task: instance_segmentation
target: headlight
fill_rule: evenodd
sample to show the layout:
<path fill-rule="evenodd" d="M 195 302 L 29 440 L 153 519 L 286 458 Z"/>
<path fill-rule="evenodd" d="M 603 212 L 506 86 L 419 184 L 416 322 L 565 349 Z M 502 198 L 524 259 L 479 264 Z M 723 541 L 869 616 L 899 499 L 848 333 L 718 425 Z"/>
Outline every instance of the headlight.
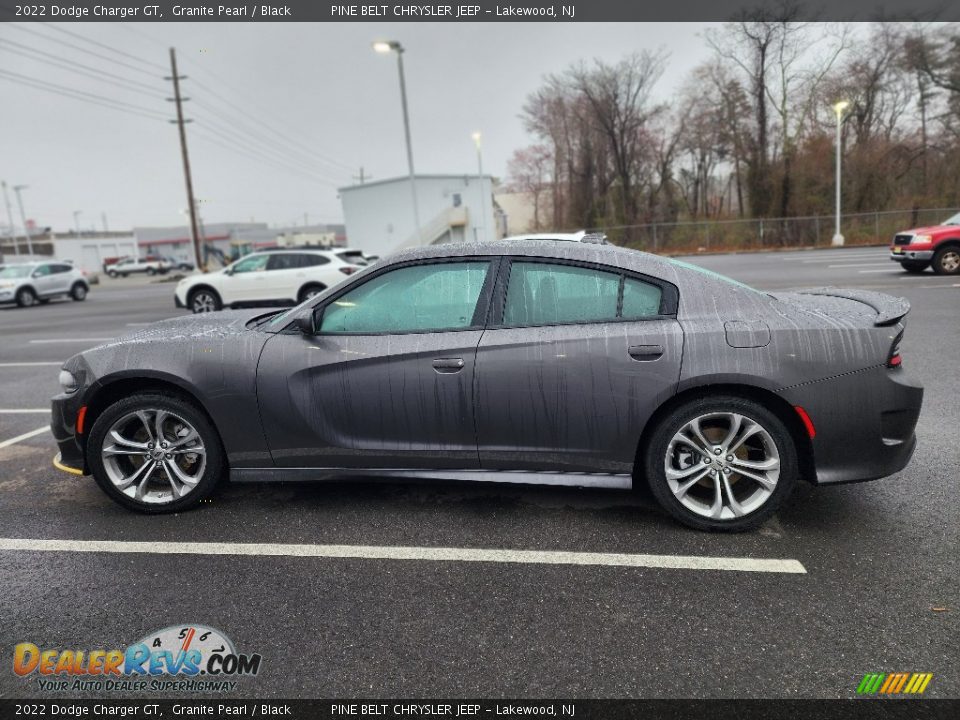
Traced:
<path fill-rule="evenodd" d="M 76 391 L 78 386 L 76 379 L 69 371 L 61 369 L 58 380 L 61 387 L 65 393 L 72 393 Z"/>
<path fill-rule="evenodd" d="M 930 244 L 932 241 L 932 237 L 929 235 L 915 235 L 909 245 L 926 244 Z"/>

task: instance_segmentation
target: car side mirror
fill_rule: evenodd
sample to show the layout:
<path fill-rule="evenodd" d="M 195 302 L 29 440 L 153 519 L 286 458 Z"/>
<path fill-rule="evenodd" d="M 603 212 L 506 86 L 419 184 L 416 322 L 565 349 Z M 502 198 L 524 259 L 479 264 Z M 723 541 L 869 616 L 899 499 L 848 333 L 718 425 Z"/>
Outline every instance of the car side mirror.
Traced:
<path fill-rule="evenodd" d="M 311 336 L 316 333 L 316 325 L 313 313 L 309 312 L 298 316 L 296 320 L 296 325 L 300 332 L 305 335 Z"/>
<path fill-rule="evenodd" d="M 42 274 L 38 271 L 36 271 L 31 274 L 31 278 L 39 278 L 41 275 Z"/>
<path fill-rule="evenodd" d="M 234 274 L 233 270 L 229 268 L 224 268 L 222 271 L 224 275 L 230 276 Z"/>

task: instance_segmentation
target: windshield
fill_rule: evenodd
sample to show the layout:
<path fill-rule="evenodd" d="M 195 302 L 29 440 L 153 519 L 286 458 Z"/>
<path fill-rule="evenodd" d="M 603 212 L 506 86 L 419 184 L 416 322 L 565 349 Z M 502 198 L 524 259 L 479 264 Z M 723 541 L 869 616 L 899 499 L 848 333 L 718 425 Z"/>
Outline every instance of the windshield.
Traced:
<path fill-rule="evenodd" d="M 21 278 L 27 277 L 31 273 L 32 266 L 24 265 L 9 265 L 0 270 L 0 279 Z"/>
<path fill-rule="evenodd" d="M 949 218 L 942 223 L 944 225 L 960 225 L 960 213 L 959 213 Z"/>
<path fill-rule="evenodd" d="M 670 258 L 669 261 L 674 264 L 684 268 L 696 271 L 710 277 L 739 287 L 756 293 L 765 295 L 767 294 L 752 287 L 726 276 L 693 264 Z"/>

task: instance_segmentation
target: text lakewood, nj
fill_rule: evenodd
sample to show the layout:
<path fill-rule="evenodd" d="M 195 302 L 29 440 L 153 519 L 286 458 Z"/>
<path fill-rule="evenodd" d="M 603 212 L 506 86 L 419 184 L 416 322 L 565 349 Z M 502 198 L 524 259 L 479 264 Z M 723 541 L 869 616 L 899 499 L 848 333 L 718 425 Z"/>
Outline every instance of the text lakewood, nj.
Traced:
<path fill-rule="evenodd" d="M 483 16 L 523 18 L 527 17 L 554 18 L 562 17 L 571 18 L 575 17 L 575 6 L 571 4 L 555 6 L 551 5 L 537 7 L 506 5 L 498 5 L 492 9 L 483 8 L 479 5 L 447 5 L 443 4 L 429 5 L 403 4 L 352 4 L 348 5 L 332 5 L 330 11 L 332 17 L 374 17 L 415 18 L 471 18 Z"/>

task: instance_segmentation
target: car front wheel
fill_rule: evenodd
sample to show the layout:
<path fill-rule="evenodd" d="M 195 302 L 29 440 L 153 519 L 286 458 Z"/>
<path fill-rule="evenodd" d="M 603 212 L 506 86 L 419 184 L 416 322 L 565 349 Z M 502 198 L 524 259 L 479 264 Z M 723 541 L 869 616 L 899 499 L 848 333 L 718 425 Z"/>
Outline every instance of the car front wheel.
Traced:
<path fill-rule="evenodd" d="M 16 302 L 19 307 L 28 307 L 34 305 L 39 300 L 32 289 L 28 288 L 21 288 L 16 294 Z"/>
<path fill-rule="evenodd" d="M 940 248 L 935 254 L 932 263 L 934 272 L 938 274 L 951 275 L 960 273 L 960 247 L 954 246 Z"/>
<path fill-rule="evenodd" d="M 688 526 L 703 530 L 726 531 L 745 531 L 756 527 L 770 517 L 793 490 L 798 476 L 796 451 L 793 439 L 782 421 L 773 413 L 758 403 L 733 396 L 717 396 L 693 401 L 673 410 L 653 432 L 645 454 L 645 472 L 654 496 L 672 516 Z"/>
<path fill-rule="evenodd" d="M 210 495 L 219 480 L 224 467 L 222 446 L 216 432 L 204 413 L 191 403 L 181 398 L 143 392 L 121 400 L 108 407 L 97 419 L 90 432 L 87 447 L 88 465 L 99 487 L 114 501 L 131 510 L 153 514 L 180 511 L 195 506 Z"/>
<path fill-rule="evenodd" d="M 218 295 L 211 290 L 201 289 L 191 293 L 188 304 L 193 313 L 203 313 L 217 311 L 222 308 L 222 303 Z"/>
<path fill-rule="evenodd" d="M 71 287 L 70 294 L 71 298 L 75 301 L 84 301 L 87 295 L 87 288 L 83 283 L 77 282 Z"/>

